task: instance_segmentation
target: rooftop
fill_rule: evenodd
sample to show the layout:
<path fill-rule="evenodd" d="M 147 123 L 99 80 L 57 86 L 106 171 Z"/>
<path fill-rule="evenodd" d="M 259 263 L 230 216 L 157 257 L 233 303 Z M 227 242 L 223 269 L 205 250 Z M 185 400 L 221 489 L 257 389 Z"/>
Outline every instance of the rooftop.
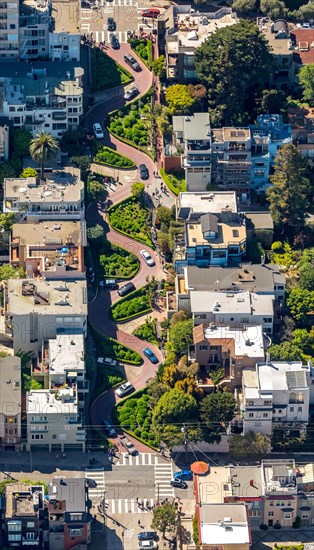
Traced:
<path fill-rule="evenodd" d="M 85 512 L 86 508 L 86 500 L 87 496 L 86 487 L 86 480 L 83 478 L 53 478 L 49 488 L 50 501 L 57 500 L 65 503 L 65 512 Z"/>
<path fill-rule="evenodd" d="M 6 485 L 5 492 L 6 497 L 5 502 L 5 517 L 7 518 L 28 517 L 37 516 L 40 509 L 43 509 L 44 490 L 44 486 L 38 486 L 21 483 L 15 483 Z"/>
<path fill-rule="evenodd" d="M 269 212 L 245 212 L 244 215 L 245 216 L 247 229 L 259 230 L 260 229 L 264 230 L 264 229 L 273 231 L 274 225 L 272 217 Z"/>
<path fill-rule="evenodd" d="M 34 204 L 68 203 L 79 202 L 83 196 L 84 184 L 81 178 L 80 169 L 73 167 L 66 167 L 61 170 L 56 170 L 46 175 L 46 180 L 41 180 L 34 177 L 30 177 L 26 179 L 20 178 L 6 178 L 4 181 L 4 195 L 6 203 L 16 200 L 21 204 Z M 7 205 L 8 209 L 11 206 Z"/>
<path fill-rule="evenodd" d="M 207 141 L 211 139 L 210 124 L 210 118 L 209 113 L 196 113 L 192 116 L 173 116 L 172 119 L 173 127 L 173 131 L 176 132 L 182 131 L 184 139 L 189 140 L 205 140 Z"/>
<path fill-rule="evenodd" d="M 217 247 L 221 249 L 221 245 L 236 244 L 243 242 L 246 238 L 246 229 L 245 225 L 236 222 L 226 223 L 213 223 L 211 226 L 204 223 L 205 216 L 210 216 L 215 219 L 215 216 L 207 215 L 203 215 L 199 221 L 187 222 L 186 225 L 186 242 L 187 246 L 192 247 L 199 245 L 206 245 L 213 248 Z M 215 238 L 206 239 L 203 234 L 208 231 L 212 231 L 216 234 Z"/>
<path fill-rule="evenodd" d="M 191 303 L 191 311 L 196 314 L 202 312 L 212 312 L 217 314 L 228 314 L 232 313 L 237 314 L 241 314 L 250 316 L 265 315 L 273 316 L 273 305 L 274 295 L 260 295 L 246 291 L 235 293 L 229 293 L 205 291 L 190 291 Z"/>
<path fill-rule="evenodd" d="M 293 390 L 307 389 L 308 385 L 306 376 L 307 366 L 303 366 L 301 362 L 274 362 L 265 363 L 257 363 L 255 369 L 245 369 L 243 372 L 243 387 L 245 391 L 245 395 L 247 399 L 258 399 L 266 396 L 266 394 L 273 398 L 273 391 L 287 392 Z"/>
<path fill-rule="evenodd" d="M 20 414 L 21 410 L 21 360 L 19 357 L 11 356 L 0 357 L 0 413 L 9 416 L 14 416 Z"/>
<path fill-rule="evenodd" d="M 225 503 L 211 504 L 203 503 L 199 510 L 201 534 L 201 540 L 202 544 L 206 544 L 215 545 L 220 544 L 225 545 L 237 543 L 238 545 L 243 544 L 250 544 L 250 532 L 248 524 L 246 505 L 241 503 L 233 504 L 223 504 Z"/>
<path fill-rule="evenodd" d="M 283 143 L 289 143 L 291 140 L 291 128 L 289 124 L 284 124 L 283 121 L 282 116 L 278 114 L 262 114 L 257 117 L 257 121 L 256 125 L 252 125 L 251 128 L 253 136 L 256 139 L 261 136 L 265 136 L 270 137 L 272 141 L 279 141 Z"/>
<path fill-rule="evenodd" d="M 203 214 L 208 213 L 215 214 L 219 214 L 225 209 L 233 213 L 237 213 L 237 207 L 236 194 L 235 192 L 221 191 L 217 191 L 213 192 L 202 192 L 190 193 L 186 192 L 180 193 L 177 202 L 178 218 L 188 219 L 191 214 Z"/>
<path fill-rule="evenodd" d="M 293 58 L 296 63 L 305 65 L 314 63 L 314 28 L 294 28 L 291 34 L 292 38 L 295 43 L 295 48 L 293 52 Z"/>
<path fill-rule="evenodd" d="M 245 356 L 259 358 L 264 357 L 264 342 L 263 329 L 261 325 L 248 325 L 243 328 L 237 327 L 233 328 L 223 325 L 221 326 L 213 324 L 203 326 L 203 332 L 203 337 L 201 341 L 199 337 L 198 342 L 206 340 L 210 341 L 212 345 L 219 345 L 219 342 L 224 345 L 229 349 L 232 356 Z M 199 326 L 194 328 L 194 333 L 196 338 L 197 331 L 201 332 Z"/>
<path fill-rule="evenodd" d="M 51 374 L 62 374 L 66 371 L 84 370 L 85 363 L 84 358 L 84 338 L 83 334 L 70 335 L 62 334 L 57 334 L 56 339 L 49 339 L 49 352 L 50 370 Z"/>
<path fill-rule="evenodd" d="M 47 390 L 34 390 L 27 392 L 26 409 L 27 415 L 34 414 L 48 414 L 50 419 L 52 415 L 67 414 L 74 414 L 78 413 L 78 406 L 75 392 L 73 388 L 61 388 L 57 391 Z"/>
<path fill-rule="evenodd" d="M 293 494 L 297 492 L 296 479 L 296 474 L 295 461 L 292 459 L 286 459 L 272 460 L 262 460 L 262 467 L 264 483 L 264 490 L 265 494 L 270 494 L 279 493 L 283 494 L 288 493 Z"/>
<path fill-rule="evenodd" d="M 226 141 L 245 141 L 250 140 L 251 137 L 249 128 L 227 127 L 225 127 L 221 130 L 223 130 L 223 140 Z"/>
<path fill-rule="evenodd" d="M 283 20 L 277 20 L 275 23 L 266 17 L 262 17 L 258 19 L 258 25 L 261 32 L 263 32 L 270 45 L 275 55 L 288 55 L 292 56 L 292 50 L 290 42 L 290 31 L 293 25 L 289 26 L 287 22 Z"/>
<path fill-rule="evenodd" d="M 58 280 L 50 282 L 41 280 L 36 280 L 36 284 L 27 279 L 23 280 L 17 279 L 9 279 L 7 287 L 7 298 L 6 311 L 13 315 L 27 315 L 32 312 L 37 312 L 43 315 L 87 315 L 87 288 L 85 280 L 78 280 L 74 282 Z"/>

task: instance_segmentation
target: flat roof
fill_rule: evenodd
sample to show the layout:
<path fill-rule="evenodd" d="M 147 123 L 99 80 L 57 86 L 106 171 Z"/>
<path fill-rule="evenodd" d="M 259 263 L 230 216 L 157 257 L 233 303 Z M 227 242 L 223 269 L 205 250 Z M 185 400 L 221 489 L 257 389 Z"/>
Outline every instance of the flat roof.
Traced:
<path fill-rule="evenodd" d="M 222 210 L 227 209 L 233 213 L 237 213 L 237 208 L 236 193 L 227 191 L 215 191 L 211 192 L 195 192 L 197 193 L 184 192 L 179 194 L 178 203 L 179 209 L 188 209 L 190 213 L 195 213 L 199 214 L 206 213 L 219 214 Z"/>
<path fill-rule="evenodd" d="M 210 504 L 205 503 L 199 508 L 201 535 L 201 543 L 214 545 L 221 544 L 231 545 L 235 543 L 240 544 L 249 544 L 251 540 L 247 517 L 247 512 L 246 505 L 241 503 L 225 504 L 226 503 Z"/>
<path fill-rule="evenodd" d="M 260 295 L 246 291 L 235 293 L 229 293 L 205 291 L 190 291 L 191 305 L 191 310 L 193 313 L 211 311 L 217 315 L 226 313 L 245 314 L 250 316 L 257 315 L 273 315 L 273 305 L 274 295 Z M 217 307 L 217 311 L 213 310 Z"/>
<path fill-rule="evenodd" d="M 202 224 L 201 220 L 197 221 L 188 221 L 186 224 L 186 242 L 187 246 L 191 247 L 199 245 L 205 246 L 209 246 L 213 248 L 221 248 L 221 245 L 236 244 L 243 242 L 246 238 L 246 229 L 245 225 L 235 222 L 223 223 L 218 221 L 218 232 L 216 238 L 207 239 L 204 237 Z"/>
<path fill-rule="evenodd" d="M 46 179 L 43 181 L 38 178 L 29 178 L 25 179 L 21 178 L 6 178 L 4 181 L 4 201 L 16 199 L 21 203 L 33 204 L 31 203 L 57 203 L 59 204 L 73 202 L 78 203 L 82 198 L 82 192 L 84 188 L 84 183 L 81 179 L 80 169 L 73 167 L 66 167 L 59 170 L 54 170 L 52 173 L 46 174 Z"/>
<path fill-rule="evenodd" d="M 204 333 L 205 339 L 209 340 L 214 339 L 220 339 L 233 340 L 234 344 L 234 351 L 236 356 L 242 356 L 246 355 L 250 357 L 264 357 L 264 344 L 263 327 L 260 325 L 248 325 L 241 329 L 240 327 L 231 328 L 228 326 L 220 326 L 210 325 L 205 328 Z"/>
<path fill-rule="evenodd" d="M 85 370 L 84 349 L 84 334 L 78 334 L 71 335 L 63 334 L 57 334 L 56 339 L 49 339 L 49 352 L 50 370 L 51 374 L 61 374 L 67 371 Z"/>
<path fill-rule="evenodd" d="M 45 390 L 34 390 L 27 392 L 26 405 L 26 412 L 28 415 L 33 414 L 47 414 L 50 421 L 52 422 L 51 416 L 59 414 L 74 414 L 78 413 L 78 405 L 75 393 L 73 388 L 61 388 L 57 391 Z"/>
<path fill-rule="evenodd" d="M 232 503 L 233 499 L 244 498 L 257 498 L 263 494 L 263 482 L 261 465 L 255 466 L 211 466 L 209 472 L 200 478 L 197 478 L 199 498 L 200 502 L 209 504 L 224 503 Z"/>
<path fill-rule="evenodd" d="M 250 139 L 251 137 L 250 129 L 246 127 L 223 127 L 223 137 L 224 141 L 246 141 Z"/>
<path fill-rule="evenodd" d="M 183 131 L 185 141 L 186 140 L 211 140 L 210 123 L 210 118 L 209 113 L 196 113 L 191 116 L 173 116 L 172 118 L 174 131 Z"/>
<path fill-rule="evenodd" d="M 11 242 L 14 242 L 14 239 L 19 239 L 21 244 L 30 245 L 48 244 L 53 240 L 59 239 L 60 244 L 66 244 L 68 237 L 76 244 L 84 244 L 82 236 L 82 221 L 40 221 L 37 223 L 17 223 L 13 224 L 11 232 L 12 232 Z"/>
<path fill-rule="evenodd" d="M 5 515 L 6 519 L 13 518 L 32 517 L 39 516 L 39 510 L 43 509 L 44 491 L 44 487 L 41 485 L 32 485 L 24 483 L 15 483 L 6 485 L 5 490 Z"/>
<path fill-rule="evenodd" d="M 32 312 L 36 312 L 43 315 L 80 315 L 87 316 L 87 284 L 85 280 L 67 281 L 66 283 L 62 280 L 51 281 L 24 279 L 9 279 L 7 285 L 7 310 L 12 315 L 26 315 Z"/>
<path fill-rule="evenodd" d="M 72 478 L 64 477 L 58 478 L 54 477 L 49 487 L 50 500 L 65 501 L 65 512 L 86 512 L 86 499 L 87 495 L 86 490 L 86 482 L 85 478 Z"/>
<path fill-rule="evenodd" d="M 181 47 L 192 47 L 197 48 L 209 37 L 217 30 L 237 23 L 236 13 L 229 9 L 225 10 L 219 10 L 214 13 L 198 13 L 194 12 L 186 13 L 178 13 L 176 19 L 178 31 L 170 34 L 170 38 L 177 37 Z M 219 12 L 221 12 L 221 16 L 219 18 Z"/>
<path fill-rule="evenodd" d="M 256 367 L 259 386 L 260 390 L 290 391 L 296 389 L 308 389 L 308 383 L 306 377 L 307 366 L 303 367 L 302 362 L 276 362 L 262 363 L 258 363 Z"/>
<path fill-rule="evenodd" d="M 251 225 L 253 229 L 266 229 L 273 230 L 274 226 L 273 220 L 271 214 L 268 212 L 245 212 L 244 214 L 245 216 L 248 228 L 250 228 L 250 224 Z"/>
<path fill-rule="evenodd" d="M 21 413 L 21 358 L 14 356 L 0 357 L 0 395 L 1 413 L 8 416 L 14 416 Z"/>

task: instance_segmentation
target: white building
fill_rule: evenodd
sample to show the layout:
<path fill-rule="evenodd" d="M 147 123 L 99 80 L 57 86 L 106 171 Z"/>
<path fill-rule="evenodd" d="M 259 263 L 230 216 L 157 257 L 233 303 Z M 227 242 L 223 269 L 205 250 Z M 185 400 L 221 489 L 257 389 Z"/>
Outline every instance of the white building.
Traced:
<path fill-rule="evenodd" d="M 57 334 L 73 335 L 79 333 L 87 334 L 87 290 L 86 281 L 82 280 L 74 281 L 50 281 L 39 280 L 35 283 L 30 280 L 9 279 L 7 285 L 4 298 L 4 315 L 1 319 L 2 331 L 13 339 L 13 348 L 15 352 L 21 350 L 39 352 L 45 340 L 56 338 Z"/>
<path fill-rule="evenodd" d="M 6 120 L 4 119 L 0 119 L 0 162 L 9 160 L 9 127 Z"/>
<path fill-rule="evenodd" d="M 49 56 L 52 61 L 80 61 L 80 34 L 71 34 L 68 32 L 49 32 Z"/>
<path fill-rule="evenodd" d="M 198 523 L 201 548 L 235 550 L 249 550 L 251 543 L 251 538 L 247 510 L 245 503 L 218 503 L 212 504 L 199 500 L 196 512 Z"/>
<path fill-rule="evenodd" d="M 195 325 L 213 323 L 220 325 L 229 325 L 230 327 L 248 325 L 262 325 L 264 333 L 271 335 L 273 331 L 274 309 L 274 295 L 260 295 L 247 291 L 235 293 L 230 292 L 200 291 L 190 291 L 190 300 L 192 317 Z"/>
<path fill-rule="evenodd" d="M 11 0 L 9 1 L 1 0 L 0 7 L 1 16 L 0 33 L 0 61 L 14 61 L 18 60 L 19 54 L 19 0 Z"/>
<path fill-rule="evenodd" d="M 21 358 L 13 356 L 0 357 L 0 445 L 6 448 L 12 448 L 19 449 L 21 436 Z"/>
<path fill-rule="evenodd" d="M 238 210 L 236 196 L 236 192 L 218 191 L 214 191 L 212 192 L 196 192 L 192 193 L 188 192 L 184 192 L 180 193 L 176 201 L 176 215 L 178 219 L 189 220 L 198 219 L 200 215 L 209 213 L 216 215 L 224 215 L 231 218 L 231 220 L 238 220 Z"/>
<path fill-rule="evenodd" d="M 305 366 L 300 362 L 271 362 L 267 359 L 266 363 L 257 363 L 255 369 L 244 369 L 243 374 L 243 400 L 242 404 L 243 418 L 243 428 L 244 434 L 250 431 L 258 432 L 271 435 L 275 427 L 293 427 L 304 428 L 309 420 L 310 386 L 309 380 L 311 373 L 310 365 Z"/>
<path fill-rule="evenodd" d="M 66 167 L 61 170 L 55 170 L 50 173 L 45 173 L 46 179 L 41 181 L 39 178 L 31 177 L 25 179 L 19 178 L 8 178 L 4 180 L 4 198 L 3 211 L 6 213 L 20 213 L 19 223 L 25 219 L 29 222 L 44 220 L 52 220 L 56 222 L 63 220 L 83 220 L 85 216 L 84 203 L 84 183 L 81 179 L 79 169 L 72 167 Z"/>
<path fill-rule="evenodd" d="M 49 53 L 48 42 L 48 36 L 50 23 L 51 19 L 47 12 L 45 13 L 39 13 L 20 16 L 19 35 L 19 55 L 21 60 L 35 61 L 39 59 L 47 58 Z"/>

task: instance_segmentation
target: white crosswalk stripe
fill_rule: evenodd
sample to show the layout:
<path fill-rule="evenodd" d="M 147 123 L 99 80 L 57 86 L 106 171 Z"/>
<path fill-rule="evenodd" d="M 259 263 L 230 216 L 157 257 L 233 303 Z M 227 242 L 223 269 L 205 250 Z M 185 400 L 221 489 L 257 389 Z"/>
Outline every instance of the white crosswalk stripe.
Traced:
<path fill-rule="evenodd" d="M 155 482 L 156 500 L 159 496 L 159 500 L 164 497 L 174 497 L 174 488 L 169 484 L 173 476 L 173 470 L 171 462 L 164 463 L 160 463 L 156 462 L 155 465 Z"/>
<path fill-rule="evenodd" d="M 133 499 L 106 499 L 106 512 L 110 514 L 115 514 L 134 513 L 138 514 L 139 513 L 147 513 L 151 510 L 140 508 L 137 502 Z M 149 501 L 149 505 L 153 507 L 154 499 L 145 499 L 145 502 Z"/>
<path fill-rule="evenodd" d="M 117 466 L 123 466 L 128 465 L 135 466 L 150 466 L 154 465 L 158 463 L 158 455 L 150 453 L 141 453 L 135 456 L 131 456 L 124 453 L 118 461 L 114 463 L 116 467 Z"/>
<path fill-rule="evenodd" d="M 97 45 L 99 42 L 103 42 L 105 41 L 109 46 L 110 42 L 110 37 L 109 39 L 110 32 L 108 31 L 103 30 L 101 31 L 95 31 L 94 34 L 95 39 Z M 120 43 L 126 43 L 127 41 L 127 32 L 125 31 L 116 31 L 115 34 L 117 37 Z"/>
<path fill-rule="evenodd" d="M 85 23 L 81 24 L 81 32 L 87 34 L 85 33 L 89 33 L 90 29 L 90 23 Z"/>
<path fill-rule="evenodd" d="M 101 499 L 104 497 L 105 485 L 105 479 L 104 470 L 102 469 L 86 469 L 85 472 L 85 478 L 87 479 L 91 479 L 95 481 L 97 485 L 97 487 L 93 488 L 89 488 L 88 492 L 89 496 L 89 498 L 93 500 L 97 499 Z"/>

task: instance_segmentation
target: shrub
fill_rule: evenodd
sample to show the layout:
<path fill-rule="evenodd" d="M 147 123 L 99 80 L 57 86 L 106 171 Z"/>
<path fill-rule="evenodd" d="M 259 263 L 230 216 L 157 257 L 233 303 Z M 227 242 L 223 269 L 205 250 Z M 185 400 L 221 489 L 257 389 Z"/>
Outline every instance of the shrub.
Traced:
<path fill-rule="evenodd" d="M 139 338 L 158 346 L 157 334 L 156 325 L 156 321 L 154 320 L 146 320 L 145 323 L 140 326 L 136 329 L 134 330 L 133 334 Z"/>
<path fill-rule="evenodd" d="M 95 162 L 109 166 L 114 167 L 125 169 L 132 169 L 136 167 L 135 163 L 130 159 L 114 151 L 108 147 L 105 146 L 98 150 L 94 158 Z"/>
<path fill-rule="evenodd" d="M 117 302 L 111 306 L 111 314 L 113 319 L 117 322 L 125 321 L 140 314 L 151 310 L 148 299 L 147 291 L 146 286 L 131 293 Z"/>
<path fill-rule="evenodd" d="M 153 247 L 150 229 L 151 225 L 150 212 L 147 208 L 143 207 L 135 197 L 130 197 L 110 207 L 108 211 L 108 218 L 111 225 L 114 229 L 123 233 L 140 242 L 142 242 L 151 247 Z"/>
<path fill-rule="evenodd" d="M 93 79 L 92 92 L 98 91 L 115 86 L 124 85 L 134 80 L 134 79 L 130 73 L 111 58 L 105 53 L 97 48 L 93 48 L 92 50 Z"/>
<path fill-rule="evenodd" d="M 133 278 L 139 270 L 139 262 L 136 256 L 132 253 L 118 246 L 107 241 L 101 249 L 99 259 L 100 264 L 103 268 L 105 277 L 110 277 L 122 279 Z"/>
<path fill-rule="evenodd" d="M 99 332 L 93 327 L 92 328 L 93 336 L 96 342 L 97 352 L 101 355 L 108 357 L 114 358 L 122 362 L 128 363 L 136 365 L 142 364 L 143 361 L 142 358 L 136 351 L 131 349 L 112 338 L 108 338 L 103 335 Z"/>
<path fill-rule="evenodd" d="M 173 173 L 166 173 L 161 167 L 160 172 L 160 173 L 164 182 L 168 188 L 173 194 L 177 195 L 181 192 L 185 191 L 186 187 L 185 180 L 177 174 Z"/>

